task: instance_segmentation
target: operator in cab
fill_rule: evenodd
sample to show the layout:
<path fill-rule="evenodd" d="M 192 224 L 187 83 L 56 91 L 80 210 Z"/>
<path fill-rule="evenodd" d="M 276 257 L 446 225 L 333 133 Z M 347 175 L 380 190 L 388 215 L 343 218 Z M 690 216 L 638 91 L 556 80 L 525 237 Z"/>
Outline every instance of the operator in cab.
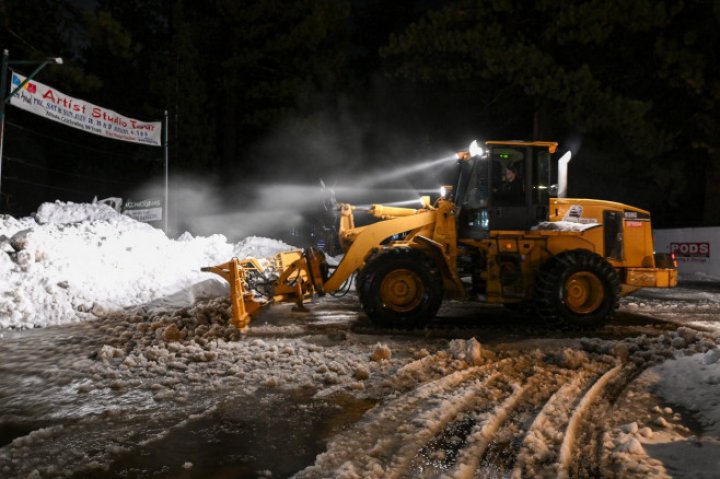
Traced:
<path fill-rule="evenodd" d="M 496 205 L 521 205 L 524 201 L 524 189 L 523 182 L 516 166 L 514 165 L 510 165 L 504 169 L 500 184 L 494 192 L 494 197 Z"/>

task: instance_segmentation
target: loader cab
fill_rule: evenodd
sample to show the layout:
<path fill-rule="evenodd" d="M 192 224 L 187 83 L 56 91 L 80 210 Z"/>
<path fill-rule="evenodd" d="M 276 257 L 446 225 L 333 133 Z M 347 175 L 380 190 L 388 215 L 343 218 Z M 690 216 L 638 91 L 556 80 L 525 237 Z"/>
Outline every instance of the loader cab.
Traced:
<path fill-rule="evenodd" d="M 534 225 L 547 219 L 552 175 L 551 156 L 556 150 L 557 142 L 487 141 L 483 153 L 460 158 L 455 200 L 460 209 L 459 224 L 459 237 L 464 238 L 480 239 L 488 237 L 490 231 L 499 230 L 528 230 Z"/>

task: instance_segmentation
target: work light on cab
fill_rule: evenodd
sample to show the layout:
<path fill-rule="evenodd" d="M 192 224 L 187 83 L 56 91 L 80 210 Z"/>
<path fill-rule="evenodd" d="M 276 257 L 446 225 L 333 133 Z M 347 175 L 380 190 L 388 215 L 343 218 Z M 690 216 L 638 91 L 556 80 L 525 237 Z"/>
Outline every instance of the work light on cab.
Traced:
<path fill-rule="evenodd" d="M 469 152 L 472 157 L 478 156 L 482 156 L 484 152 L 483 148 L 479 145 L 477 140 L 473 140 L 469 146 Z"/>

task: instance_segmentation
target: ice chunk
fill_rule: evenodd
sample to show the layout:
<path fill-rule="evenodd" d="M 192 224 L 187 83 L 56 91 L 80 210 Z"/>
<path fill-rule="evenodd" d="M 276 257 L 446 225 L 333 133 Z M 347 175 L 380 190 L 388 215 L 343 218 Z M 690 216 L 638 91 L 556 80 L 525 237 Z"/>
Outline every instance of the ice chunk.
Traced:
<path fill-rule="evenodd" d="M 377 362 L 385 361 L 391 359 L 392 355 L 392 351 L 388 346 L 378 342 L 371 356 L 371 360 Z"/>
<path fill-rule="evenodd" d="M 641 444 L 639 440 L 634 437 L 630 437 L 627 441 L 620 445 L 616 450 L 619 452 L 626 452 L 630 454 L 637 455 L 644 455 L 645 451 Z"/>
<path fill-rule="evenodd" d="M 704 364 L 709 365 L 717 363 L 720 359 L 720 350 L 718 349 L 711 349 L 705 353 L 702 360 Z"/>
<path fill-rule="evenodd" d="M 637 422 L 633 422 L 631 423 L 625 424 L 621 426 L 621 430 L 626 433 L 631 434 L 635 434 L 638 432 L 639 428 Z"/>

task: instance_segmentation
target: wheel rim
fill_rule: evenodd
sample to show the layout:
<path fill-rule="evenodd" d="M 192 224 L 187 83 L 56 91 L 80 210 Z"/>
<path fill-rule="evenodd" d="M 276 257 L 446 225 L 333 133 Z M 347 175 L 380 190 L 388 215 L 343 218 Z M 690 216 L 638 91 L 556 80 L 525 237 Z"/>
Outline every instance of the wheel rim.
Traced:
<path fill-rule="evenodd" d="M 400 312 L 407 312 L 413 310 L 421 304 L 424 293 L 424 286 L 419 275 L 413 271 L 406 269 L 397 269 L 386 275 L 382 281 L 380 288 L 380 292 L 383 304 L 390 309 Z"/>
<path fill-rule="evenodd" d="M 570 310 L 578 314 L 584 314 L 591 313 L 598 309 L 602 303 L 605 293 L 600 279 L 595 275 L 589 272 L 578 272 L 571 275 L 567 280 L 565 284 L 565 303 Z"/>

